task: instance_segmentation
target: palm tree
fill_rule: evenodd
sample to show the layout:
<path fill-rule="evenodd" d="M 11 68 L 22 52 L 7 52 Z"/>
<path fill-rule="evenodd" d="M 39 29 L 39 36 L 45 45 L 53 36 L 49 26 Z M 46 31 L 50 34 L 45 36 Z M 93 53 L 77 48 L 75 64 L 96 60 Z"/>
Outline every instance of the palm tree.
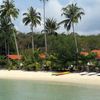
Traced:
<path fill-rule="evenodd" d="M 68 32 L 71 28 L 71 26 L 73 31 L 75 43 L 76 49 L 76 55 L 77 55 L 79 51 L 78 50 L 78 46 L 75 32 L 74 28 L 75 24 L 79 22 L 79 19 L 81 19 L 81 16 L 84 15 L 84 12 L 82 8 L 77 7 L 77 6 L 76 2 L 75 4 L 71 4 L 66 7 L 61 10 L 63 10 L 63 14 L 61 15 L 63 15 L 67 18 L 59 23 L 60 24 L 64 24 L 64 27 L 68 29 L 67 30 Z M 76 57 L 77 59 L 77 56 Z"/>
<path fill-rule="evenodd" d="M 59 27 L 56 20 L 52 18 L 47 18 L 46 21 L 45 25 L 45 29 L 48 34 L 52 34 L 57 35 L 57 32 L 56 31 Z"/>
<path fill-rule="evenodd" d="M 44 32 L 45 32 L 45 7 L 46 1 L 50 1 L 48 0 L 39 0 L 43 2 L 43 12 L 44 24 L 44 30 L 43 28 Z M 47 46 L 47 37 L 46 32 L 45 34 L 45 52 L 47 53 L 48 48 L 47 50 L 48 47 Z"/>
<path fill-rule="evenodd" d="M 14 18 L 13 19 L 17 18 L 19 13 L 19 9 L 15 8 L 14 1 L 12 0 L 4 0 L 3 2 L 3 6 L 2 4 L 0 9 L 1 17 L 5 16 L 8 17 L 10 22 L 12 22 L 12 19 L 10 18 Z"/>
<path fill-rule="evenodd" d="M 3 5 L 1 5 L 0 12 L 2 19 L 4 17 L 8 19 L 10 24 L 11 24 L 9 29 L 13 29 L 14 29 L 14 25 L 12 22 L 12 17 L 14 20 L 18 17 L 19 11 L 20 10 L 16 8 L 13 0 L 4 0 L 3 3 Z M 17 54 L 19 55 L 18 45 L 17 44 L 16 39 L 16 35 L 14 31 L 14 30 L 13 31 L 14 37 L 16 48 Z"/>
<path fill-rule="evenodd" d="M 8 40 L 10 40 L 10 37 L 12 37 L 11 31 L 10 27 L 11 29 L 11 23 L 9 23 L 9 19 L 8 19 L 5 17 L 4 17 L 0 19 L 0 31 L 2 34 L 2 38 L 4 39 L 5 47 L 5 53 L 6 55 L 9 54 L 9 42 L 12 42 Z"/>
<path fill-rule="evenodd" d="M 34 52 L 34 40 L 33 36 L 34 38 L 33 29 L 35 26 L 36 28 L 39 23 L 40 25 L 41 18 L 40 13 L 36 11 L 33 7 L 30 7 L 30 9 L 28 9 L 28 12 L 23 14 L 25 17 L 23 19 L 23 24 L 24 22 L 26 26 L 27 25 L 29 24 L 33 35 L 32 36 L 32 48 Z"/>

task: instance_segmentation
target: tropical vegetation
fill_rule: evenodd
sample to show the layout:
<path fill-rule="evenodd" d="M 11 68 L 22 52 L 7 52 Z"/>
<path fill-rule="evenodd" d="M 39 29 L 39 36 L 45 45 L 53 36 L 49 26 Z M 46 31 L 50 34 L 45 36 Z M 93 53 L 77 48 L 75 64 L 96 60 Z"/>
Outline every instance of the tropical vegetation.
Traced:
<path fill-rule="evenodd" d="M 34 36 L 33 29 L 35 26 L 36 28 L 38 24 L 41 24 L 40 20 L 41 22 L 41 17 L 39 12 L 35 12 L 37 11 L 32 7 L 31 6 L 29 10 L 28 8 L 28 13 L 26 13 L 22 14 L 26 17 L 23 18 L 23 23 L 25 23 L 25 25 L 28 25 L 29 23 L 32 34 L 33 32 L 32 37 L 32 51 L 34 51 L 34 47 L 35 49 L 34 44 Z"/>
<path fill-rule="evenodd" d="M 43 30 L 40 31 L 42 32 L 35 32 L 34 29 L 38 26 L 36 25 L 41 25 L 41 20 L 42 20 L 40 12 L 33 8 L 35 7 L 30 7 L 23 15 L 23 19 L 22 21 L 24 25 L 29 25 L 30 27 L 31 32 L 25 34 L 25 33 L 20 32 L 16 29 L 12 20 L 17 18 L 19 13 L 19 9 L 16 8 L 13 0 L 3 0 L 3 2 L 1 6 L 0 7 L 0 54 L 0 66 L 1 68 L 14 69 L 18 69 L 32 71 L 46 70 L 47 71 L 68 71 L 66 70 L 73 71 L 83 71 L 87 70 L 87 63 L 92 60 L 93 66 L 89 69 L 92 71 L 96 71 L 97 67 L 100 71 L 100 64 L 98 60 L 96 58 L 96 53 L 91 53 L 91 50 L 100 49 L 100 34 L 96 35 L 84 36 L 80 35 L 74 31 L 75 26 L 81 18 L 84 13 L 83 9 L 78 7 L 77 4 L 71 4 L 66 7 L 65 7 L 61 10 L 63 11 L 62 15 L 66 18 L 59 23 L 55 18 L 46 18 L 45 15 L 45 4 L 47 0 L 40 0 L 43 2 L 43 6 L 44 18 L 43 16 L 44 22 L 44 26 Z M 69 32 L 62 33 L 58 32 L 58 29 L 62 23 L 67 30 L 68 31 L 72 28 L 73 31 L 68 34 Z M 21 59 L 12 59 L 7 55 L 11 55 L 16 56 L 12 54 L 17 54 L 15 55 L 19 56 L 21 55 Z M 86 51 L 90 53 L 89 54 L 85 56 L 86 55 L 80 55 L 81 50 L 82 51 Z M 73 64 L 73 70 L 71 67 Z"/>

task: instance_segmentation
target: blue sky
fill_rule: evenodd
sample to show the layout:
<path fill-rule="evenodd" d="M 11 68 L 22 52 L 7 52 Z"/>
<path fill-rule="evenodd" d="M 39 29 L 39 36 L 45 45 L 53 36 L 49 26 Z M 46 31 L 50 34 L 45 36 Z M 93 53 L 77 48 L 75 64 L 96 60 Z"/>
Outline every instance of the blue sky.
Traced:
<path fill-rule="evenodd" d="M 62 20 L 63 20 L 64 17 L 61 17 L 61 9 L 65 6 L 72 3 L 73 2 L 77 2 L 78 6 L 84 9 L 85 13 L 85 16 L 83 16 L 81 21 L 77 24 L 75 28 L 76 32 L 80 32 L 78 33 L 87 35 L 91 34 L 95 34 L 100 33 L 100 12 L 99 14 L 100 10 L 100 0 L 49 0 L 49 2 L 47 2 L 46 7 L 46 17 L 49 17 L 57 19 L 58 22 Z M 43 11 L 42 8 L 42 2 L 39 1 L 41 0 L 14 0 L 15 2 L 16 7 L 20 9 L 20 13 L 18 19 L 17 18 L 14 22 L 17 29 L 22 32 L 30 32 L 30 30 L 29 26 L 24 26 L 24 24 L 22 22 L 22 18 L 23 18 L 22 14 L 27 11 L 27 7 L 28 9 L 31 5 L 32 6 L 38 10 L 40 13 L 41 11 L 41 15 L 43 14 L 42 11 Z M 34 30 L 36 31 L 40 31 L 42 30 L 42 26 L 43 25 L 39 26 Z M 63 32 L 67 31 L 61 27 L 58 31 Z M 0 0 L 0 3 L 2 3 L 2 0 Z"/>

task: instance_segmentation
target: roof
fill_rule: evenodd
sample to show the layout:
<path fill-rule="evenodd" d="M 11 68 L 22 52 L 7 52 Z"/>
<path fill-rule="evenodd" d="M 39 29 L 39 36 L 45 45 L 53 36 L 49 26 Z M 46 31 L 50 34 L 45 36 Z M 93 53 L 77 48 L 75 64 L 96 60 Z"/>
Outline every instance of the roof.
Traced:
<path fill-rule="evenodd" d="M 80 52 L 81 55 L 87 56 L 89 53 L 87 52 Z"/>
<path fill-rule="evenodd" d="M 93 50 L 90 52 L 93 52 L 97 54 L 96 58 L 99 59 L 100 59 L 100 50 Z"/>
<path fill-rule="evenodd" d="M 91 52 L 98 54 L 96 55 L 96 59 L 100 59 L 100 50 L 92 50 Z M 89 53 L 87 52 L 80 52 L 81 55 L 87 56 Z"/>
<path fill-rule="evenodd" d="M 91 52 L 97 53 L 97 55 L 100 55 L 100 50 L 92 50 Z"/>
<path fill-rule="evenodd" d="M 19 60 L 23 57 L 20 55 L 7 55 L 8 58 L 14 60 Z"/>
<path fill-rule="evenodd" d="M 100 55 L 99 55 L 95 57 L 97 58 L 95 59 L 100 59 Z"/>
<path fill-rule="evenodd" d="M 39 56 L 41 59 L 45 59 L 46 57 L 47 56 L 43 53 L 39 54 Z"/>

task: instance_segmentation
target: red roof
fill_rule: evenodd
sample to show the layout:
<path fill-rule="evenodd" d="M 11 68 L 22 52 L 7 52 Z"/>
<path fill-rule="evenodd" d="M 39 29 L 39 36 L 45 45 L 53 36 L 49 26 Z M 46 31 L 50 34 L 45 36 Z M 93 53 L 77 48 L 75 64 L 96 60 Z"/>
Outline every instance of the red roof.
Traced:
<path fill-rule="evenodd" d="M 39 56 L 41 59 L 45 59 L 46 57 L 47 56 L 43 53 L 39 54 Z"/>
<path fill-rule="evenodd" d="M 8 58 L 14 60 L 19 60 L 23 57 L 20 55 L 7 55 Z"/>
<path fill-rule="evenodd" d="M 80 52 L 81 55 L 87 56 L 89 53 L 87 52 Z"/>
<path fill-rule="evenodd" d="M 100 59 L 100 55 L 96 57 L 96 59 Z"/>
<path fill-rule="evenodd" d="M 97 55 L 100 55 L 100 50 L 92 50 L 91 52 L 97 53 Z"/>
<path fill-rule="evenodd" d="M 100 59 L 100 50 L 93 50 L 90 52 L 93 52 L 97 54 L 96 58 L 99 59 Z"/>

